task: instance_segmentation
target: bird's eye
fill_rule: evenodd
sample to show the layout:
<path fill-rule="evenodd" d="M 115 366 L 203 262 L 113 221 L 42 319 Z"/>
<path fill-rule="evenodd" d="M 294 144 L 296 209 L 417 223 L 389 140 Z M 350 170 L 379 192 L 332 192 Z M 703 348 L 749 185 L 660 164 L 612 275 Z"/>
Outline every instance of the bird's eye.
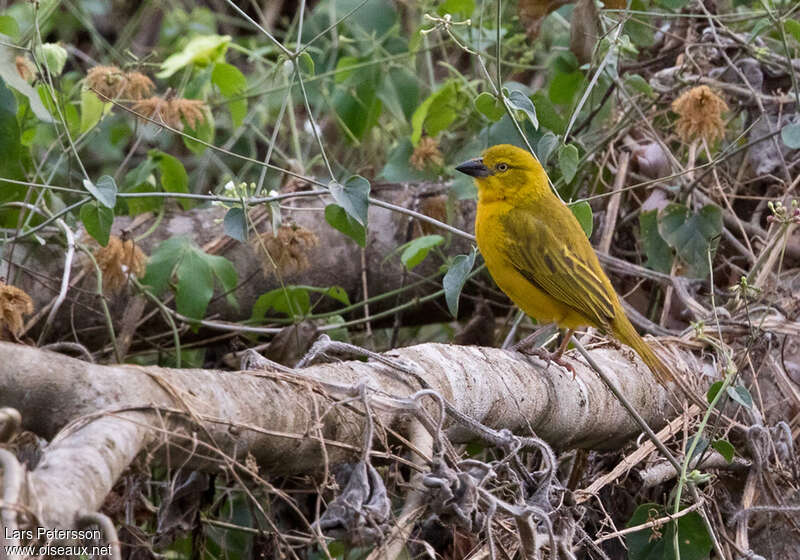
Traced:
<path fill-rule="evenodd" d="M 496 169 L 501 172 L 505 172 L 508 168 L 508 165 L 505 163 L 500 163 L 496 165 Z"/>

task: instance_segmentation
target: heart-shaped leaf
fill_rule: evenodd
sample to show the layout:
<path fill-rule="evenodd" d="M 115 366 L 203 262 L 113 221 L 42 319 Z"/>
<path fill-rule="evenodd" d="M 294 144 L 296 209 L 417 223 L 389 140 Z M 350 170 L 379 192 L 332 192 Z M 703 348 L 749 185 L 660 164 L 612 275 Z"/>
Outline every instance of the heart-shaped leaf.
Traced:
<path fill-rule="evenodd" d="M 355 175 L 347 179 L 343 185 L 334 180 L 329 183 L 328 187 L 335 201 L 353 218 L 361 225 L 366 227 L 368 218 L 368 211 L 370 187 L 369 181 L 363 177 Z"/>
<path fill-rule="evenodd" d="M 661 213 L 659 217 L 659 232 L 664 240 L 674 249 L 680 257 L 689 267 L 689 275 L 696 277 L 705 278 L 709 273 L 709 251 L 713 259 L 722 229 L 722 215 L 719 207 L 712 205 L 705 206 L 697 213 L 691 212 L 686 206 L 679 204 L 669 204 Z"/>
<path fill-rule="evenodd" d="M 98 179 L 97 183 L 94 183 L 88 179 L 83 179 L 83 185 L 94 197 L 98 201 L 107 208 L 113 209 L 116 203 L 117 187 L 113 177 L 105 175 Z"/>
<path fill-rule="evenodd" d="M 510 106 L 514 109 L 523 111 L 531 122 L 535 129 L 538 129 L 539 125 L 535 107 L 530 98 L 526 96 L 523 92 L 516 90 L 511 92 L 507 99 Z"/>

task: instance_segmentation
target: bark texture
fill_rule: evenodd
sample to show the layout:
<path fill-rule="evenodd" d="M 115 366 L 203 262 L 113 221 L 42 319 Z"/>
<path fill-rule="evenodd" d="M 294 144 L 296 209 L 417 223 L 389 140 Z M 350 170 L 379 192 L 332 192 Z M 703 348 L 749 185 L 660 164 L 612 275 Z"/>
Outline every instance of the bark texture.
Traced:
<path fill-rule="evenodd" d="M 369 406 L 379 432 L 387 427 L 404 434 L 416 409 L 408 398 L 422 387 L 417 379 L 378 361 L 343 361 L 314 365 L 293 372 L 263 371 L 227 371 L 96 365 L 26 346 L 0 342 L 0 405 L 20 410 L 24 428 L 52 440 L 27 478 L 28 504 L 50 526 L 71 526 L 79 514 L 97 510 L 117 479 L 139 453 L 148 450 L 156 461 L 211 471 L 235 468 L 248 456 L 257 460 L 261 474 L 298 474 L 320 470 L 323 460 L 337 464 L 362 452 L 366 421 L 359 388 L 366 383 Z M 615 448 L 636 435 L 640 430 L 599 379 L 579 358 L 569 358 L 577 372 L 577 377 L 555 365 L 545 368 L 541 361 L 500 349 L 433 344 L 425 344 L 391 351 L 383 356 L 415 368 L 428 387 L 438 392 L 458 411 L 491 428 L 537 435 L 555 447 Z M 649 424 L 658 429 L 673 415 L 667 391 L 657 384 L 641 361 L 631 362 L 632 353 L 608 347 L 594 350 L 593 355 Z M 473 441 L 475 435 L 449 418 L 443 424 L 452 442 Z M 434 419 L 439 417 L 438 403 L 428 396 L 421 401 Z"/>

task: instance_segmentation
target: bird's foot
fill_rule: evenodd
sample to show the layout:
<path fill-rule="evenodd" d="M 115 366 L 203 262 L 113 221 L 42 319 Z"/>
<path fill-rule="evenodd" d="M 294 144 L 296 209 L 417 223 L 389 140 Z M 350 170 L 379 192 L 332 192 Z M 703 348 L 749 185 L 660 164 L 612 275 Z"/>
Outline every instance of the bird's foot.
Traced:
<path fill-rule="evenodd" d="M 554 363 L 566 369 L 572 373 L 573 381 L 576 377 L 576 371 L 572 364 L 563 359 L 563 352 L 551 352 L 541 347 L 534 348 L 519 346 L 515 346 L 513 349 L 523 354 L 535 356 L 546 362 L 548 368 L 551 363 Z"/>

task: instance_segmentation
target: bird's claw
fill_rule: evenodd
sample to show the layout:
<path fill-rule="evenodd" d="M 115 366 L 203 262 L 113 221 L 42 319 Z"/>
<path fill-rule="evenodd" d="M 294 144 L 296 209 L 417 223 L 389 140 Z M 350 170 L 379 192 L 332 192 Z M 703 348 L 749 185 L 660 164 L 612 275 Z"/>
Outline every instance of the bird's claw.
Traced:
<path fill-rule="evenodd" d="M 554 363 L 566 369 L 572 373 L 573 381 L 576 377 L 576 371 L 572 364 L 563 359 L 563 355 L 556 352 L 551 352 L 541 347 L 533 348 L 528 348 L 520 347 L 515 349 L 521 353 L 527 355 L 532 355 L 537 357 L 546 362 L 548 368 L 551 363 Z"/>

